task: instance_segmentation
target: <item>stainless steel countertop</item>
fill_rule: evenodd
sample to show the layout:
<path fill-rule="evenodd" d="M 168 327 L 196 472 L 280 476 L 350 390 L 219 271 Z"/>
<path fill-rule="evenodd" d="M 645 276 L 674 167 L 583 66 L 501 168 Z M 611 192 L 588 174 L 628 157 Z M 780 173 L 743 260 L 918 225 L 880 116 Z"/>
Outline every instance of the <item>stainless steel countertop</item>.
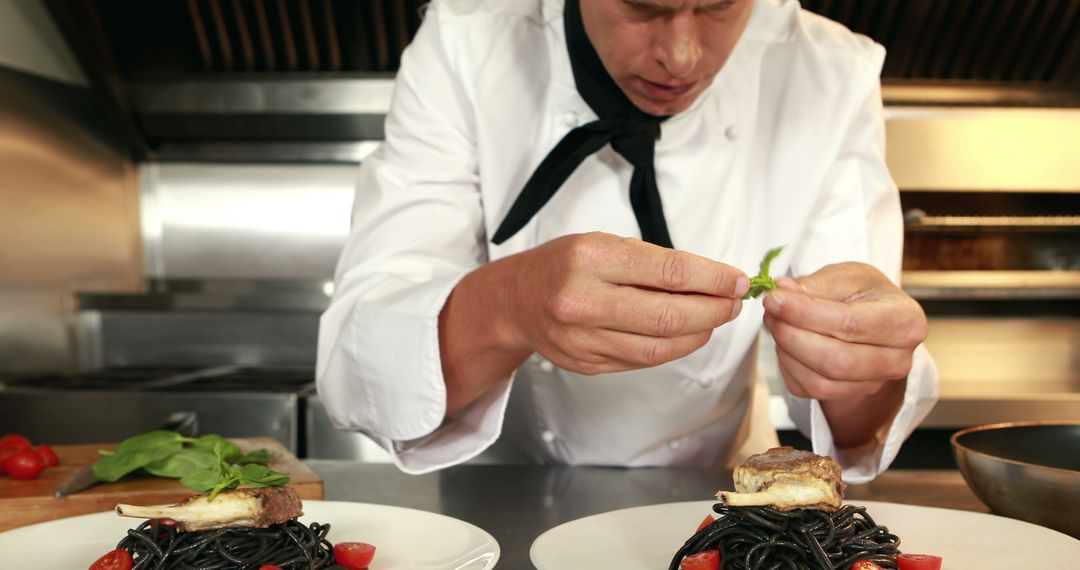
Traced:
<path fill-rule="evenodd" d="M 555 467 L 511 465 L 461 465 L 434 473 L 416 476 L 404 474 L 392 465 L 332 460 L 306 460 L 306 464 L 325 481 L 325 499 L 392 505 L 439 513 L 469 522 L 487 531 L 499 542 L 501 553 L 498 568 L 519 569 L 533 568 L 528 554 L 532 543 L 543 532 L 560 524 L 586 516 L 624 508 L 672 502 L 710 500 L 718 489 L 732 487 L 730 472 L 715 470 L 671 468 L 647 468 Z M 987 510 L 970 492 L 957 471 L 910 471 L 898 470 L 885 473 L 869 485 L 849 487 L 848 499 L 876 500 L 982 511 Z"/>

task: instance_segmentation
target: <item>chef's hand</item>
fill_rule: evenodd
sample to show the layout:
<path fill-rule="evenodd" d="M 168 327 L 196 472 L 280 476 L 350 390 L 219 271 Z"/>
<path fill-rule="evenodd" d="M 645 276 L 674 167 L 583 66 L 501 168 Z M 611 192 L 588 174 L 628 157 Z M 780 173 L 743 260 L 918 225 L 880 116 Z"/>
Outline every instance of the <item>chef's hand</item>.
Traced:
<path fill-rule="evenodd" d="M 691 353 L 707 342 L 713 329 L 735 318 L 741 309 L 741 298 L 748 289 L 748 277 L 736 268 L 691 254 L 599 232 L 561 237 L 527 251 L 483 265 L 464 277 L 452 291 L 439 316 L 439 347 L 446 392 L 446 416 L 455 415 L 507 377 L 535 351 L 564 369 L 589 374 L 652 367 Z"/>
<path fill-rule="evenodd" d="M 748 284 L 747 276 L 736 268 L 686 252 L 665 248 L 634 239 L 596 232 L 561 237 L 523 254 L 513 285 L 512 306 L 509 313 L 517 333 L 517 342 L 565 369 L 585 374 L 593 374 L 651 367 L 685 356 L 704 345 L 715 328 L 738 316 Z"/>
<path fill-rule="evenodd" d="M 774 338 L 780 371 L 790 392 L 796 396 L 819 399 L 838 447 L 856 447 L 870 442 L 878 429 L 892 418 L 901 404 L 915 349 L 927 336 L 928 322 L 920 305 L 873 266 L 861 263 L 842 263 L 828 266 L 808 276 L 777 279 L 778 289 L 766 294 L 764 325 Z"/>

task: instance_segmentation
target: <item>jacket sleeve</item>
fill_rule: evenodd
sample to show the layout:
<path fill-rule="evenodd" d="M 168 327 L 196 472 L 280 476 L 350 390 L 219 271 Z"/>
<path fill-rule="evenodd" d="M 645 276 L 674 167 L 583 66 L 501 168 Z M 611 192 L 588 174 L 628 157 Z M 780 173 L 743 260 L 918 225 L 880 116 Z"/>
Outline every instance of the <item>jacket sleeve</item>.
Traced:
<path fill-rule="evenodd" d="M 360 167 L 353 206 L 351 231 L 336 269 L 334 298 L 320 320 L 316 375 L 318 394 L 336 428 L 363 432 L 389 451 L 395 463 L 406 472 L 426 472 L 468 459 L 490 445 L 499 434 L 510 378 L 451 422 L 444 424 L 446 397 L 439 350 L 438 317 L 447 296 L 464 275 L 487 260 L 471 104 L 454 72 L 439 1 L 429 7 L 418 33 L 403 55 L 386 124 L 384 142 Z"/>
<path fill-rule="evenodd" d="M 888 171 L 885 160 L 885 139 L 883 109 L 878 76 L 885 50 L 874 44 L 860 72 L 853 77 L 852 93 L 858 94 L 836 159 L 826 176 L 814 223 L 808 226 L 793 255 L 792 274 L 809 274 L 830 263 L 848 260 L 862 261 L 874 265 L 898 285 L 901 276 L 903 228 L 898 190 Z M 920 345 L 915 352 L 902 406 L 892 421 L 869 446 L 858 449 L 837 449 L 819 402 L 785 394 L 790 416 L 800 430 L 811 439 L 815 453 L 836 457 L 844 469 L 844 479 L 851 483 L 867 482 L 885 470 L 895 458 L 902 443 L 928 414 L 938 398 L 937 370 L 926 348 Z"/>

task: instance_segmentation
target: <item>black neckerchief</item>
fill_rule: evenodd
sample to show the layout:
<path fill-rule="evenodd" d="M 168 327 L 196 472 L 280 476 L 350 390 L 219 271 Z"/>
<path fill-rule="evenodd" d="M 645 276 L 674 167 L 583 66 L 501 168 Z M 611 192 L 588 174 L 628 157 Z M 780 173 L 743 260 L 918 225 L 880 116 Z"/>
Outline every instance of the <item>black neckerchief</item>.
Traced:
<path fill-rule="evenodd" d="M 550 199 L 582 161 L 610 142 L 614 150 L 634 166 L 630 187 L 630 201 L 644 240 L 665 247 L 673 247 L 664 216 L 653 163 L 655 144 L 660 135 L 660 123 L 668 118 L 649 115 L 636 108 L 606 71 L 597 53 L 586 35 L 580 11 L 579 0 L 566 0 L 564 14 L 566 41 L 577 91 L 598 117 L 596 121 L 574 128 L 552 149 L 526 183 L 492 238 L 492 243 L 499 244 L 517 233 Z"/>

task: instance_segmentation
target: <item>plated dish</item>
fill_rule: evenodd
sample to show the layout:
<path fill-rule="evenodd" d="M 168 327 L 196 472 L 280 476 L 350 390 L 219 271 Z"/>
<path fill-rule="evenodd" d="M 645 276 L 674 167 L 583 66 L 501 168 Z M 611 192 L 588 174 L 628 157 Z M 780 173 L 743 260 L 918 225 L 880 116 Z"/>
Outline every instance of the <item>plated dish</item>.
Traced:
<path fill-rule="evenodd" d="M 1080 558 L 1080 542 L 1062 533 L 1021 521 L 981 513 L 868 501 L 860 501 L 879 523 L 886 524 L 891 531 L 901 538 L 901 545 L 920 552 L 931 552 L 944 558 L 943 569 L 1015 570 L 1021 568 L 1068 568 Z M 614 511 L 580 519 L 552 528 L 536 539 L 530 550 L 530 559 L 541 570 L 561 570 L 569 568 L 619 568 L 623 570 L 653 570 L 667 567 L 674 553 L 705 515 L 712 513 L 713 500 L 652 505 Z"/>
<path fill-rule="evenodd" d="M 865 501 L 846 502 L 840 465 L 832 458 L 788 447 L 777 447 L 750 457 L 733 471 L 734 490 L 719 490 L 716 501 L 663 504 L 615 511 L 569 522 L 544 533 L 534 543 L 529 555 L 540 570 L 597 567 L 684 570 L 758 570 L 782 568 L 796 570 L 915 570 L 1065 567 L 1080 555 L 1080 542 L 1059 532 L 1018 521 L 979 513 Z"/>
<path fill-rule="evenodd" d="M 305 500 L 303 504 L 304 516 L 298 520 L 302 523 L 320 522 L 331 526 L 327 539 L 333 542 L 360 540 L 377 545 L 378 553 L 369 570 L 486 570 L 495 567 L 500 555 L 499 545 L 489 533 L 469 523 L 448 516 L 411 509 L 376 504 Z M 138 525 L 133 519 L 118 517 L 115 512 L 109 511 L 31 525 L 0 533 L 0 551 L 5 554 L 4 565 L 14 568 L 87 568 L 103 554 L 113 549 L 128 530 Z"/>

